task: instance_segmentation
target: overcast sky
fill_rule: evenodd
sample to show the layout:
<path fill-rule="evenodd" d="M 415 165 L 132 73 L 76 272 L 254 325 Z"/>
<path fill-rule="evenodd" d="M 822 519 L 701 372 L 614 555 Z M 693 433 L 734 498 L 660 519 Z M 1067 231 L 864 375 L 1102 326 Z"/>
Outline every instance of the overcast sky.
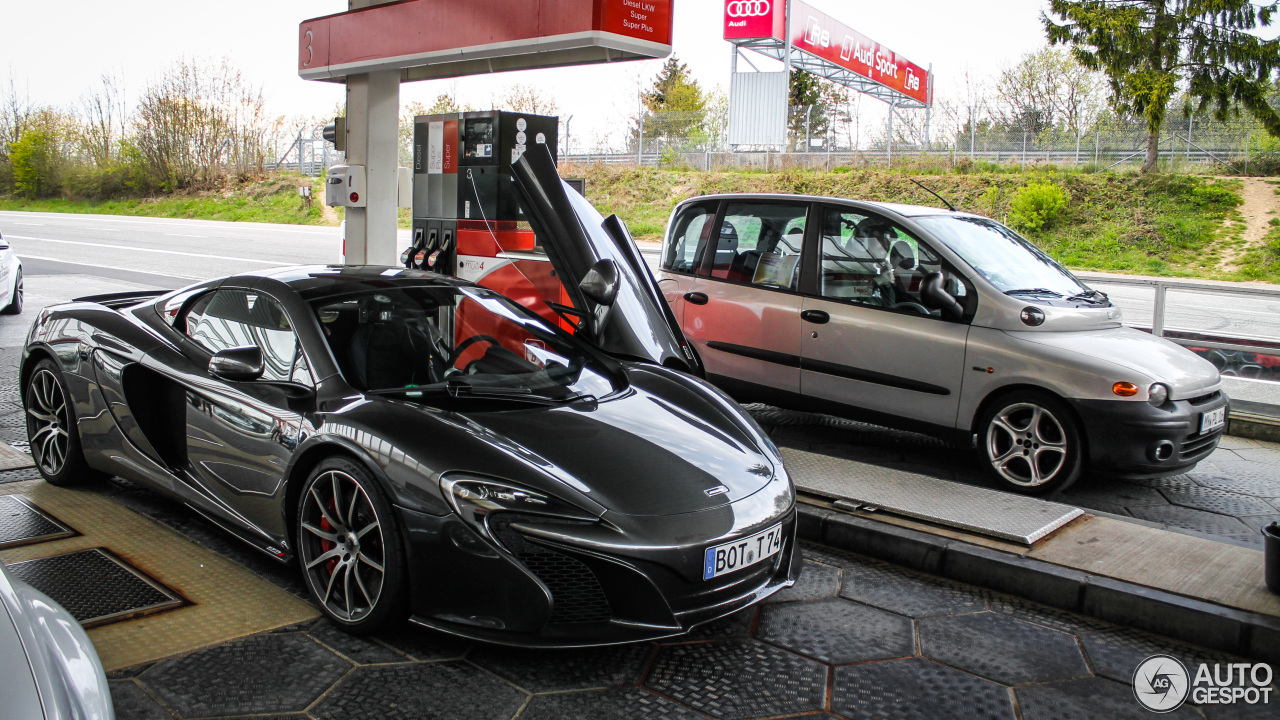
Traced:
<path fill-rule="evenodd" d="M 103 70 L 122 74 L 133 95 L 178 57 L 228 57 L 264 87 L 273 113 L 290 116 L 324 114 L 342 100 L 341 86 L 300 80 L 296 75 L 297 27 L 300 20 L 346 10 L 347 0 L 222 0 L 215 2 L 65 0 L 48 2 L 5 2 L 5 31 L 0 39 L 0 73 L 11 73 L 21 93 L 25 88 L 34 102 L 70 106 Z M 982 77 L 1045 43 L 1039 17 L 1045 4 L 1040 0 L 896 0 L 809 0 L 810 4 L 922 66 L 934 65 L 940 95 L 951 92 L 966 70 Z M 455 87 L 461 101 L 484 109 L 512 83 L 535 84 L 556 97 L 562 118 L 573 115 L 574 150 L 612 133 L 620 139 L 625 117 L 635 117 L 637 83 L 654 75 L 662 61 L 644 61 L 603 66 L 535 71 L 408 84 L 402 87 L 402 102 L 431 100 Z M 675 52 L 705 87 L 728 87 L 731 46 L 722 39 L 723 0 L 675 0 Z"/>

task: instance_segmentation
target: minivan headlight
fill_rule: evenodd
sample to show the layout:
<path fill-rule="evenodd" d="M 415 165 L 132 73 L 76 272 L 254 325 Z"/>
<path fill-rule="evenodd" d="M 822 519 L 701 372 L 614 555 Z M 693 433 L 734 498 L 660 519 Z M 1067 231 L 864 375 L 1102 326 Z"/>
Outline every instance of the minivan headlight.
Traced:
<path fill-rule="evenodd" d="M 1162 405 L 1168 400 L 1170 392 L 1168 386 L 1160 383 L 1154 383 L 1149 390 L 1149 402 L 1154 406 L 1158 406 Z"/>

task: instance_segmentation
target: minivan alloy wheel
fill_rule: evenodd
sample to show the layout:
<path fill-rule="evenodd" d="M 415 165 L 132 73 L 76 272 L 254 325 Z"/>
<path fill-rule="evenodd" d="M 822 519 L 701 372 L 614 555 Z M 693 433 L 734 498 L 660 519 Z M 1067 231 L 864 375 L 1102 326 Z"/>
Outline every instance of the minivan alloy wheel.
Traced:
<path fill-rule="evenodd" d="M 1067 435 L 1061 423 L 1050 410 L 1033 403 L 1023 402 L 1006 406 L 991 419 L 986 432 L 987 457 L 996 473 L 1012 484 L 1024 487 L 1038 487 L 1055 480 L 1067 465 L 1069 451 Z"/>

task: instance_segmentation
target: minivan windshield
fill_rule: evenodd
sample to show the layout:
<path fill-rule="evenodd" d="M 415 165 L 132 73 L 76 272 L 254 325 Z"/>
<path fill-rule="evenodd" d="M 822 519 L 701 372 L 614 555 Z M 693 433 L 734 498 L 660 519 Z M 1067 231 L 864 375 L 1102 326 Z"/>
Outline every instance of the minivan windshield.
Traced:
<path fill-rule="evenodd" d="M 496 293 L 481 288 L 408 285 L 329 297 L 311 303 L 344 379 L 355 388 L 373 394 L 396 395 L 428 402 L 435 398 L 500 399 L 543 404 L 604 397 L 615 390 L 610 371 L 564 333 Z"/>
<path fill-rule="evenodd" d="M 919 223 L 1001 291 L 1006 293 L 1066 297 L 1087 296 L 1091 291 L 1078 280 L 1065 268 L 1012 230 L 993 220 L 978 217 L 937 215 L 917 219 Z"/>

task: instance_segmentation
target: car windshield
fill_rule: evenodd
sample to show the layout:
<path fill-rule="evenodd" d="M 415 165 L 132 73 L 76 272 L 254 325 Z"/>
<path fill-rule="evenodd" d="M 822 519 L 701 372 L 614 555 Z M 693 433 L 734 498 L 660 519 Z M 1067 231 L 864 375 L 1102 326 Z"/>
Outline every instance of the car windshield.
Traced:
<path fill-rule="evenodd" d="M 345 380 L 358 390 L 417 398 L 463 397 L 560 402 L 609 395 L 615 388 L 604 367 L 564 333 L 501 296 L 480 288 L 409 286 L 387 288 L 315 300 L 311 303 Z"/>
<path fill-rule="evenodd" d="M 1065 268 L 1012 230 L 993 220 L 976 217 L 938 215 L 918 219 L 918 222 L 1002 292 L 1014 294 L 1021 293 L 1070 297 L 1090 291 Z"/>

